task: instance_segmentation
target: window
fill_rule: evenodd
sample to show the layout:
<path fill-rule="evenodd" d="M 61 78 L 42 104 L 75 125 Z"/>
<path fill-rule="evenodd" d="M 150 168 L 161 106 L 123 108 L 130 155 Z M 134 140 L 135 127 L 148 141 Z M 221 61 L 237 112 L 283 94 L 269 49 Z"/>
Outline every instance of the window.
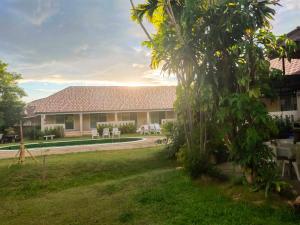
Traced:
<path fill-rule="evenodd" d="M 130 119 L 130 113 L 119 113 L 118 116 L 118 120 L 121 121 L 129 121 Z"/>
<path fill-rule="evenodd" d="M 70 130 L 74 129 L 74 115 L 66 115 L 65 118 L 65 128 L 66 130 Z"/>
<path fill-rule="evenodd" d="M 99 114 L 98 115 L 98 122 L 107 122 L 107 114 L 101 113 Z"/>
<path fill-rule="evenodd" d="M 63 115 L 57 115 L 56 118 L 56 124 L 64 124 L 65 122 L 65 116 Z"/>
<path fill-rule="evenodd" d="M 90 128 L 96 128 L 96 124 L 98 121 L 96 120 L 98 120 L 97 116 L 98 118 L 98 114 L 90 114 Z"/>
<path fill-rule="evenodd" d="M 160 111 L 156 112 L 150 112 L 150 115 L 151 123 L 158 123 L 160 124 L 162 119 L 165 119 L 165 112 L 163 111 Z"/>
<path fill-rule="evenodd" d="M 137 123 L 137 113 L 135 112 L 131 112 L 130 115 L 130 120 L 134 120 L 136 125 Z"/>
<path fill-rule="evenodd" d="M 90 128 L 96 128 L 97 124 L 97 122 L 106 122 L 107 120 L 106 114 L 104 113 L 101 113 L 97 114 L 90 114 Z"/>
<path fill-rule="evenodd" d="M 280 103 L 281 111 L 290 111 L 297 110 L 297 99 L 296 94 L 292 94 L 290 95 L 280 96 Z"/>
<path fill-rule="evenodd" d="M 68 130 L 73 130 L 74 128 L 74 115 L 57 115 L 55 118 L 55 123 L 58 124 L 63 124 L 65 125 L 65 129 L 67 130 L 70 129 Z"/>

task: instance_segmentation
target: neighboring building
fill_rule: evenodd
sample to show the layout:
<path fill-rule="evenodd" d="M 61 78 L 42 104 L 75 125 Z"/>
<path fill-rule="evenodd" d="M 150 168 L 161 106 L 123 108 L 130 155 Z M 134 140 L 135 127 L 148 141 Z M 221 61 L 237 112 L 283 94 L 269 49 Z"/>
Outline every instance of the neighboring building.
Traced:
<path fill-rule="evenodd" d="M 294 54 L 290 62 L 286 59 L 281 60 L 277 59 L 271 60 L 271 67 L 277 69 L 282 70 L 284 75 L 283 79 L 278 82 L 274 83 L 274 87 L 278 92 L 279 96 L 277 99 L 269 100 L 264 100 L 271 115 L 284 116 L 291 116 L 295 120 L 300 120 L 300 27 L 297 27 L 296 29 L 287 34 L 287 37 L 295 41 L 298 47 L 298 51 Z"/>
<path fill-rule="evenodd" d="M 278 98 L 271 100 L 264 100 L 271 115 L 284 116 L 292 116 L 296 120 L 300 119 L 300 59 L 292 59 L 289 63 L 286 59 L 285 66 L 285 75 L 282 80 L 279 81 L 274 84 L 275 87 L 278 91 Z M 277 59 L 273 59 L 275 60 L 271 60 L 271 67 L 282 70 L 282 61 Z"/>
<path fill-rule="evenodd" d="M 152 123 L 163 123 L 168 120 L 173 120 L 175 117 L 173 106 L 176 96 L 176 86 L 142 87 L 114 87 L 108 86 L 94 87 L 86 86 L 82 87 L 78 86 L 76 87 L 69 87 L 48 97 L 34 101 L 28 104 L 26 108 L 27 120 L 27 125 L 37 125 L 41 126 L 41 130 L 59 125 L 65 127 L 65 136 L 77 136 L 90 134 L 91 130 L 96 128 L 97 123 L 104 124 L 114 124 L 118 125 L 122 124 L 131 123 L 135 124 L 137 127 L 143 124 Z"/>

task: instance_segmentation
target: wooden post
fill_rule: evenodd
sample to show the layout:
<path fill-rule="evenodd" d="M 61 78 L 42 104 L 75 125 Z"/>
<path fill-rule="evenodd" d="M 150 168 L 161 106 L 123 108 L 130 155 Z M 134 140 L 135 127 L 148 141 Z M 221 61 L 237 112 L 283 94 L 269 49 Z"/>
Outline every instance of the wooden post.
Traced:
<path fill-rule="evenodd" d="M 26 149 L 24 144 L 23 133 L 22 120 L 20 120 L 20 145 L 19 150 L 16 155 L 17 157 L 18 155 L 18 162 L 19 164 L 23 164 L 25 161 L 25 156 L 26 150 L 27 152 L 34 161 L 37 162 L 37 161 L 33 155 L 32 156 L 31 152 Z"/>
<path fill-rule="evenodd" d="M 23 164 L 25 160 L 25 149 L 23 137 L 23 131 L 22 124 L 22 120 L 20 120 L 20 142 L 19 157 L 18 162 L 19 164 Z"/>

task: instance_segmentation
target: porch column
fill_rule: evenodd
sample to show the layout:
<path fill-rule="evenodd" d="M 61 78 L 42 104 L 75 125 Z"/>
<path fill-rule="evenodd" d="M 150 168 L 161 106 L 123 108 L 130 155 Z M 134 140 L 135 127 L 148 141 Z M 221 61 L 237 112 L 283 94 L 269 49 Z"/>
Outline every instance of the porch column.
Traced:
<path fill-rule="evenodd" d="M 44 131 L 45 127 L 45 121 L 46 115 L 42 114 L 41 115 L 41 131 Z"/>
<path fill-rule="evenodd" d="M 83 133 L 83 114 L 81 113 L 79 114 L 80 120 L 80 134 L 82 137 Z"/>
<path fill-rule="evenodd" d="M 150 124 L 151 123 L 150 118 L 150 112 L 148 110 L 147 115 L 147 124 Z"/>
<path fill-rule="evenodd" d="M 116 111 L 114 115 L 115 122 L 118 122 L 118 116 Z"/>

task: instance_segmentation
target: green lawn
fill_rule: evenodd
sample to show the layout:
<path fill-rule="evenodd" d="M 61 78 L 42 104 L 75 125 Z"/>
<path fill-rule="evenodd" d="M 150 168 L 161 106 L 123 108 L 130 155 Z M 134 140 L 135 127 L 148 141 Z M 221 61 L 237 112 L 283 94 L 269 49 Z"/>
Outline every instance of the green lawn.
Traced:
<path fill-rule="evenodd" d="M 264 201 L 261 193 L 250 193 L 242 186 L 234 187 L 228 183 L 220 183 L 207 180 L 191 181 L 185 174 L 183 170 L 177 169 L 175 163 L 166 159 L 163 151 L 158 148 L 146 149 L 81 153 L 55 156 L 47 156 L 45 168 L 42 163 L 36 164 L 27 158 L 27 165 L 21 167 L 16 165 L 8 167 L 13 162 L 9 160 L 0 160 L 0 225 L 90 225 L 128 224 L 144 225 L 175 224 L 190 225 L 195 224 L 220 225 L 225 224 L 232 225 L 236 224 L 241 225 L 266 224 L 271 225 L 280 224 L 295 225 L 300 223 L 300 218 L 296 218 L 285 206 L 273 201 Z"/>

